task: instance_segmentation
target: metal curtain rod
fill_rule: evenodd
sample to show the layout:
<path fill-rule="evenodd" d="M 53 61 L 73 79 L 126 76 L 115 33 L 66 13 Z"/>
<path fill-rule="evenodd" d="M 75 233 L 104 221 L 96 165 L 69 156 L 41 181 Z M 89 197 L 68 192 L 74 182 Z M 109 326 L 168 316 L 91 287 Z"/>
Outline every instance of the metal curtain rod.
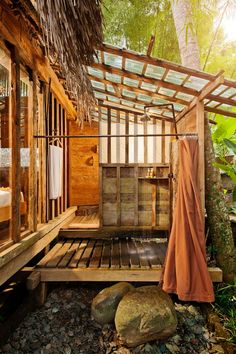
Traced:
<path fill-rule="evenodd" d="M 35 135 L 34 138 L 39 139 L 43 138 L 48 139 L 54 138 L 57 139 L 64 139 L 77 138 L 81 139 L 88 138 L 112 138 L 131 137 L 137 138 L 140 137 L 168 137 L 187 136 L 196 136 L 199 134 L 195 133 L 182 133 L 174 134 L 176 133 L 170 134 L 141 134 L 137 135 L 133 134 L 126 134 L 116 135 L 118 134 L 111 135 L 105 134 L 107 135 Z"/>

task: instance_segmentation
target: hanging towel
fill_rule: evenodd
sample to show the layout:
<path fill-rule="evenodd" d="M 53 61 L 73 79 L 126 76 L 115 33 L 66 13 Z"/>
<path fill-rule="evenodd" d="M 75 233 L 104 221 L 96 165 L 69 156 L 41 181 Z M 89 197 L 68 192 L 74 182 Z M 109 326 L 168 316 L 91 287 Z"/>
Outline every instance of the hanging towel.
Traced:
<path fill-rule="evenodd" d="M 176 293 L 180 300 L 187 301 L 210 302 L 214 302 L 214 294 L 212 282 L 207 268 L 206 257 L 206 251 L 204 225 L 204 220 L 201 208 L 200 195 L 198 184 L 198 163 L 199 149 L 198 140 L 188 139 L 179 140 L 179 174 L 175 208 L 173 218 L 173 224 L 169 241 L 164 267 L 164 271 L 162 281 L 163 290 L 169 293 Z"/>
<path fill-rule="evenodd" d="M 49 145 L 49 154 L 48 158 L 49 166 L 49 199 L 56 199 L 62 195 L 63 173 L 63 149 L 60 147 L 52 145 Z"/>

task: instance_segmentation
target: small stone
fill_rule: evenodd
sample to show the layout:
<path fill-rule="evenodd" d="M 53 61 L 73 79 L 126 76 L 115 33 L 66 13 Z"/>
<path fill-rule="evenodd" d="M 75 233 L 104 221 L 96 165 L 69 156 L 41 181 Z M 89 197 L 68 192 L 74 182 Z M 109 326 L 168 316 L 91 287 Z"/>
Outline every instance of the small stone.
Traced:
<path fill-rule="evenodd" d="M 173 354 L 180 352 L 179 351 L 179 349 L 177 345 L 173 344 L 166 343 L 166 348 Z"/>
<path fill-rule="evenodd" d="M 78 302 L 79 307 L 83 310 L 86 309 L 86 305 L 83 303 L 82 302 Z"/>
<path fill-rule="evenodd" d="M 212 337 L 208 340 L 212 343 L 217 343 L 217 340 L 213 337 Z"/>
<path fill-rule="evenodd" d="M 72 352 L 70 347 L 69 346 L 64 349 L 65 350 L 65 354 L 71 354 L 71 352 Z"/>
<path fill-rule="evenodd" d="M 173 336 L 172 339 L 173 342 L 178 345 L 181 341 L 181 339 L 180 335 L 176 334 L 178 335 Z"/>
<path fill-rule="evenodd" d="M 202 327 L 197 325 L 198 326 L 194 326 L 192 329 L 192 331 L 196 334 L 201 334 L 203 331 Z"/>
<path fill-rule="evenodd" d="M 39 349 L 41 345 L 39 341 L 37 340 L 35 340 L 31 342 L 31 345 L 30 345 L 33 350 L 35 350 Z"/>
<path fill-rule="evenodd" d="M 73 331 L 69 331 L 68 334 L 69 337 L 73 337 L 74 336 L 74 332 Z"/>
<path fill-rule="evenodd" d="M 49 350 L 52 348 L 51 342 L 50 344 L 49 342 L 46 346 L 46 349 Z"/>
<path fill-rule="evenodd" d="M 54 314 L 60 311 L 59 310 L 59 309 L 55 307 L 52 309 L 52 313 L 54 313 Z"/>

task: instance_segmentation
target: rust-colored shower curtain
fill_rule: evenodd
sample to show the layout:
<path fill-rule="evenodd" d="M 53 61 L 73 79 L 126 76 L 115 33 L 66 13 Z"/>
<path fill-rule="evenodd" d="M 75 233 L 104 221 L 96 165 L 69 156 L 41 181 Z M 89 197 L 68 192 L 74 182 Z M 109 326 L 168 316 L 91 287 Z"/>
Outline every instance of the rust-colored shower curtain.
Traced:
<path fill-rule="evenodd" d="M 169 293 L 176 293 L 180 300 L 188 301 L 209 302 L 214 302 L 214 294 L 212 282 L 209 275 L 206 262 L 205 237 L 203 215 L 201 208 L 199 187 L 197 182 L 198 178 L 198 159 L 199 151 L 197 139 L 185 138 L 178 142 L 179 146 L 179 168 L 178 185 L 176 199 L 176 203 L 173 218 L 173 224 L 169 241 L 165 262 L 162 283 L 163 290 Z"/>

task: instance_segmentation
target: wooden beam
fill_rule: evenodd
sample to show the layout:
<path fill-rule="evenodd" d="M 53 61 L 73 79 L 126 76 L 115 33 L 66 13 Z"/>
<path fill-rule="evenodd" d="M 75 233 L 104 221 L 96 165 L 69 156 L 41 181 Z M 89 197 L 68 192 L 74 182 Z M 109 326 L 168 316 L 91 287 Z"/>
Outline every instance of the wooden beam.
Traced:
<path fill-rule="evenodd" d="M 224 78 L 222 72 L 220 72 L 215 78 L 215 80 L 207 84 L 201 91 L 198 97 L 197 97 L 190 103 L 188 107 L 185 108 L 182 112 L 177 115 L 176 120 L 177 122 L 181 120 L 185 115 L 195 107 L 197 103 L 203 101 L 206 97 L 208 95 L 220 86 L 224 82 Z"/>
<path fill-rule="evenodd" d="M 211 107 L 205 106 L 205 111 L 207 112 L 214 113 L 230 117 L 232 117 L 236 118 L 236 113 L 234 112 L 223 110 L 222 109 L 218 109 Z"/>
<path fill-rule="evenodd" d="M 125 139 L 125 163 L 129 164 L 129 136 L 128 138 L 129 132 L 129 113 L 126 112 L 125 121 L 125 134 L 127 135 Z"/>
<path fill-rule="evenodd" d="M 189 101 L 184 100 L 179 98 L 174 97 L 165 95 L 163 94 L 153 92 L 149 90 L 138 87 L 138 88 L 126 84 L 120 83 L 116 83 L 116 85 L 121 91 L 121 89 L 125 89 L 129 91 L 133 92 L 137 94 L 144 94 L 149 96 L 152 98 L 161 99 L 169 101 L 169 102 L 178 103 L 182 105 L 187 106 L 189 105 Z M 90 80 L 99 82 L 109 85 L 113 84 L 112 82 L 106 79 L 102 79 L 95 76 L 89 74 L 88 76 Z M 96 88 L 94 88 L 94 90 L 99 90 Z"/>
<path fill-rule="evenodd" d="M 103 101 L 103 103 L 99 102 L 99 106 L 101 107 L 108 108 L 116 110 L 119 110 L 123 112 L 126 112 L 138 115 L 143 115 L 144 113 L 144 112 L 136 108 L 130 108 L 129 106 L 117 104 L 115 103 L 111 104 L 109 103 L 113 103 L 110 101 Z M 164 116 L 162 116 L 151 114 L 150 117 L 159 120 L 166 120 L 173 123 L 173 120 Z"/>
<path fill-rule="evenodd" d="M 84 268 L 86 269 L 78 268 L 65 269 L 53 268 L 49 269 L 43 268 L 38 269 L 41 275 L 41 281 L 47 282 L 68 281 L 92 281 L 99 282 L 110 281 L 114 282 L 123 281 L 129 281 L 154 282 L 159 281 L 163 270 L 162 267 L 155 269 L 94 269 Z M 211 277 L 212 281 L 217 282 L 222 282 L 222 271 L 220 268 L 216 268 L 210 267 L 208 270 Z"/>
<path fill-rule="evenodd" d="M 111 137 L 108 137 L 107 140 L 107 162 L 110 163 L 111 163 Z M 110 135 L 111 135 L 111 109 L 108 109 L 108 113 L 107 126 L 107 134 Z"/>
<path fill-rule="evenodd" d="M 11 237 L 14 242 L 18 242 L 20 239 L 20 229 L 21 225 L 20 214 L 21 175 L 20 148 L 20 137 L 21 103 L 20 73 L 20 59 L 18 50 L 16 47 L 12 47 L 11 50 L 11 104 L 12 126 L 12 156 L 11 179 L 12 198 L 11 205 Z"/>
<path fill-rule="evenodd" d="M 147 54 L 145 54 L 149 57 L 150 57 L 155 43 L 155 37 L 156 36 L 152 35 L 151 36 L 147 50 Z"/>
<path fill-rule="evenodd" d="M 168 82 L 163 80 L 152 78 L 147 77 L 140 74 L 135 73 L 122 69 L 117 68 L 112 66 L 99 63 L 93 63 L 92 66 L 93 67 L 104 72 L 108 72 L 109 73 L 118 75 L 122 77 L 126 77 L 135 80 L 142 80 L 142 81 L 156 86 L 165 88 L 190 95 L 194 96 L 198 96 L 200 94 L 197 90 L 186 87 Z"/>
<path fill-rule="evenodd" d="M 68 98 L 63 87 L 60 82 L 56 74 L 50 65 L 48 58 L 45 57 L 42 49 L 34 39 L 26 31 L 22 31 L 20 23 L 14 15 L 13 12 L 8 11 L 1 3 L 0 6 L 1 19 L 0 24 L 0 36 L 12 44 L 18 49 L 21 62 L 37 72 L 41 79 L 47 83 L 51 77 L 51 88 L 55 95 L 67 111 L 71 117 L 75 119 L 77 115 L 72 103 Z"/>
<path fill-rule="evenodd" d="M 132 104 L 137 104 L 145 106 L 152 103 L 151 101 L 149 102 L 143 101 L 136 98 L 133 98 L 125 96 L 121 94 L 120 94 L 119 98 L 120 102 L 121 100 L 125 100 L 134 103 Z M 102 93 L 107 96 L 117 97 L 117 95 L 116 94 L 111 92 L 107 90 L 97 89 L 97 87 L 94 91 L 95 95 L 97 93 L 95 92 Z M 166 107 L 165 110 L 172 112 L 172 108 Z M 175 110 L 176 114 L 182 111 L 176 110 Z M 120 104 L 122 104 L 121 101 Z"/>

